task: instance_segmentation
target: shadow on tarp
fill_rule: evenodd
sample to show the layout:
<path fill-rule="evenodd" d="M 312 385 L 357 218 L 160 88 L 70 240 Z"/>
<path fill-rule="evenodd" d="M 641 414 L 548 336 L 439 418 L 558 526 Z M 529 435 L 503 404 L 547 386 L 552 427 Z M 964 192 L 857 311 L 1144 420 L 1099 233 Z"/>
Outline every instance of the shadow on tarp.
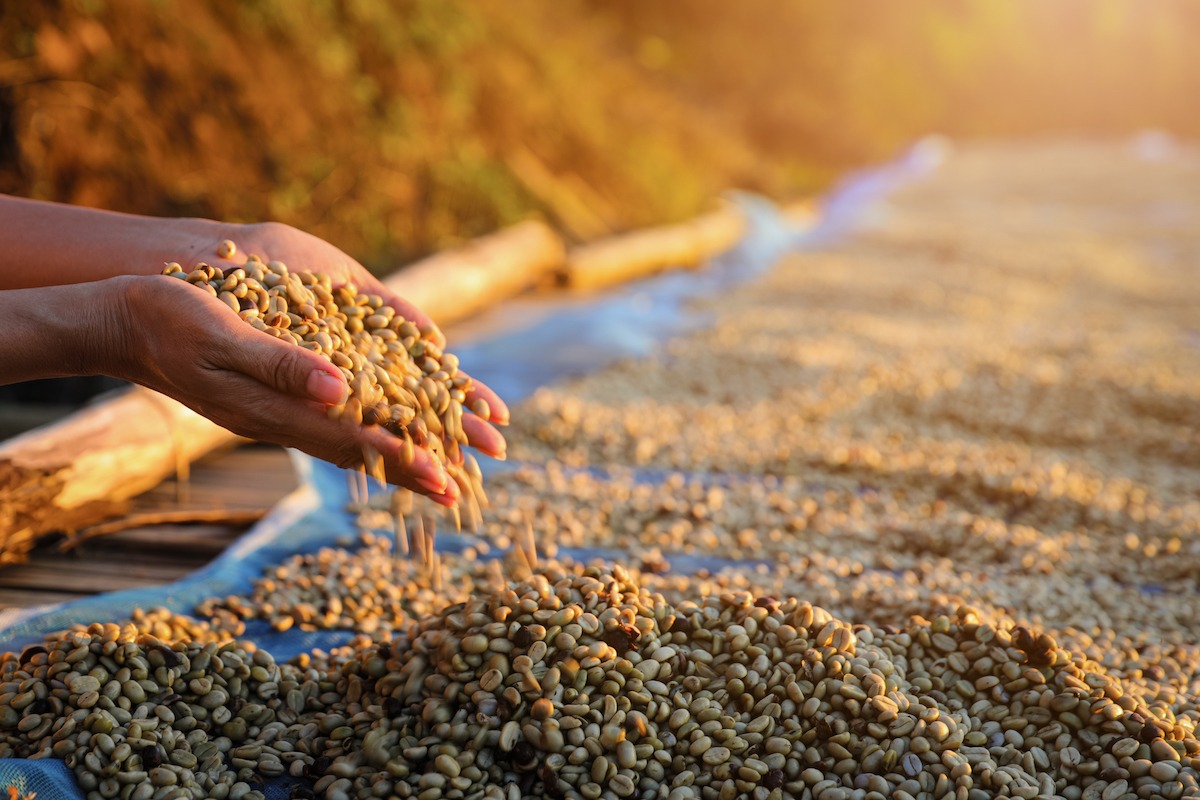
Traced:
<path fill-rule="evenodd" d="M 820 219 L 801 227 L 784 219 L 772 202 L 743 192 L 732 197 L 750 221 L 744 238 L 733 248 L 697 270 L 669 272 L 589 296 L 552 294 L 513 301 L 483 314 L 456 334 L 454 350 L 470 371 L 515 405 L 541 386 L 600 369 L 618 359 L 648 356 L 665 340 L 706 324 L 711 318 L 694 307 L 694 301 L 716 295 L 767 271 L 783 254 L 829 241 L 864 220 L 876 200 L 897 186 L 933 171 L 945 157 L 945 142 L 932 139 L 918 143 L 902 159 L 851 175 L 822 201 Z M 264 570 L 298 553 L 311 552 L 357 534 L 352 516 L 344 510 L 350 498 L 344 474 L 330 465 L 293 452 L 300 487 L 206 567 L 170 585 L 113 592 L 49 607 L 0 611 L 0 652 L 17 650 L 71 624 L 127 618 L 135 608 L 164 607 L 185 615 L 207 597 L 246 593 Z M 0 759 L 0 787 L 10 785 L 43 798 L 82 798 L 69 770 L 60 761 Z M 352 638 L 350 631 L 273 631 L 262 621 L 250 621 L 245 636 L 283 662 L 303 652 L 340 646 Z M 674 569 L 770 566 L 764 562 L 735 562 L 665 553 Z M 626 555 L 614 550 L 560 548 L 559 557 L 620 558 Z M 451 551 L 470 545 L 470 535 L 438 534 L 437 549 Z M 276 780 L 265 787 L 267 799 L 286 798 L 292 781 Z"/>

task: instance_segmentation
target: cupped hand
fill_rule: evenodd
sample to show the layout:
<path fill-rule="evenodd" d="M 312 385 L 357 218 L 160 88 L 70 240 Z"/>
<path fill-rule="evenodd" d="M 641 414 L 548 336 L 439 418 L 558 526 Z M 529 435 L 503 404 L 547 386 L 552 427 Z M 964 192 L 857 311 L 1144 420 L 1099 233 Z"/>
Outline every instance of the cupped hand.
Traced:
<path fill-rule="evenodd" d="M 279 260 L 293 269 L 329 274 L 335 288 L 350 283 L 366 293 L 377 294 L 401 315 L 415 323 L 443 350 L 446 345 L 445 337 L 434 321 L 418 308 L 391 291 L 356 260 L 324 240 L 288 225 L 272 222 L 229 226 L 226 231 L 228 238 L 238 247 L 232 256 L 225 258 L 218 257 L 215 251 L 206 263 L 223 268 L 244 266 L 249 255 L 254 254 L 265 260 Z M 477 399 L 485 400 L 490 411 L 487 421 L 470 414 L 464 417 L 464 428 L 472 446 L 494 457 L 502 458 L 506 449 L 503 437 L 489 423 L 503 426 L 509 423 L 509 409 L 502 399 L 486 385 L 473 380 L 473 388 L 466 398 L 468 407 Z"/>
<path fill-rule="evenodd" d="M 103 344 L 108 373 L 147 386 L 173 398 L 240 436 L 296 448 L 346 468 L 361 465 L 369 448 L 380 454 L 388 481 L 425 495 L 447 507 L 457 502 L 459 490 L 435 455 L 422 447 L 405 454 L 404 442 L 379 426 L 362 426 L 327 418 L 326 407 L 344 402 L 349 391 L 342 373 L 323 356 L 272 337 L 244 323 L 214 296 L 185 282 L 165 276 L 130 276 L 109 280 L 115 321 L 107 327 L 111 339 Z M 476 432 L 473 444 L 482 440 L 490 451 L 503 453 L 503 438 L 495 432 L 499 445 Z"/>

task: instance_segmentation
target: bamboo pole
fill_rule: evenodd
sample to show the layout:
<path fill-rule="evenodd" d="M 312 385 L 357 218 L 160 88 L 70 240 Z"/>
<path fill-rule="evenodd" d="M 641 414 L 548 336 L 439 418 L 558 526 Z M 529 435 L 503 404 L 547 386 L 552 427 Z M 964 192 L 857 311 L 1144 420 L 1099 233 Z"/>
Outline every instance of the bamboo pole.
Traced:
<path fill-rule="evenodd" d="M 717 210 L 680 224 L 645 229 L 617 235 L 576 247 L 568 252 L 564 272 L 564 282 L 573 289 L 594 290 L 677 267 L 693 267 L 733 246 L 744 233 L 746 222 L 741 212 L 730 204 Z"/>
<path fill-rule="evenodd" d="M 384 281 L 387 287 L 419 308 L 441 325 L 461 320 L 504 299 L 518 294 L 545 280 L 561 267 L 564 256 L 564 246 L 560 237 L 543 222 L 526 221 L 491 235 L 473 241 L 458 249 L 435 254 L 396 273 Z"/>

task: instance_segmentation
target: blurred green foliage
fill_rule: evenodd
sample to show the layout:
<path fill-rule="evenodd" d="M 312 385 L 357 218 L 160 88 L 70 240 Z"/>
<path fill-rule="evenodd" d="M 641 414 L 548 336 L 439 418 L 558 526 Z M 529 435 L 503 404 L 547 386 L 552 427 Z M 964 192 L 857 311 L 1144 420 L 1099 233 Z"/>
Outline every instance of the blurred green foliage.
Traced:
<path fill-rule="evenodd" d="M 912 0 L 891 4 L 873 0 L 684 0 L 554 0 L 59 0 L 0 5 L 0 191 L 145 213 L 201 215 L 236 220 L 279 219 L 322 235 L 379 269 L 532 215 L 543 215 L 570 232 L 596 224 L 578 217 L 580 204 L 608 230 L 686 218 L 729 187 L 750 188 L 784 199 L 817 191 L 848 167 L 884 158 L 924 132 L 977 136 L 1065 133 L 1121 134 L 1152 125 L 1195 136 L 1200 120 L 1194 99 L 1200 95 L 1200 4 L 1189 0 Z"/>

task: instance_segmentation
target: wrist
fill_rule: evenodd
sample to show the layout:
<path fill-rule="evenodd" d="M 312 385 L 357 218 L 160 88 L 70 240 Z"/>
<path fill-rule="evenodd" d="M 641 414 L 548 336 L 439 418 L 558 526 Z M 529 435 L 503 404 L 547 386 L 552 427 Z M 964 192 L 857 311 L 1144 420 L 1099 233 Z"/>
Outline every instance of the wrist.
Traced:
<path fill-rule="evenodd" d="M 222 240 L 238 236 L 242 226 L 199 218 L 163 218 L 122 213 L 0 195 L 0 279 L 0 289 L 18 289 L 98 281 L 120 275 L 148 275 L 160 273 L 165 262 L 176 261 L 186 266 L 217 259 L 217 247 Z"/>
<path fill-rule="evenodd" d="M 120 295 L 110 285 L 110 281 L 0 291 L 0 331 L 6 346 L 0 348 L 0 385 L 43 378 L 105 374 L 123 378 L 114 355 L 121 350 L 113 345 L 121 330 L 128 330 L 127 326 L 118 326 Z"/>
<path fill-rule="evenodd" d="M 129 380 L 134 380 L 133 368 L 141 359 L 136 351 L 138 342 L 132 333 L 136 328 L 140 298 L 148 282 L 155 279 L 149 276 L 130 275 L 116 277 L 75 287 L 88 293 L 90 313 L 83 315 L 77 334 L 79 338 L 75 350 L 82 361 L 81 368 L 93 374 L 102 374 Z"/>

